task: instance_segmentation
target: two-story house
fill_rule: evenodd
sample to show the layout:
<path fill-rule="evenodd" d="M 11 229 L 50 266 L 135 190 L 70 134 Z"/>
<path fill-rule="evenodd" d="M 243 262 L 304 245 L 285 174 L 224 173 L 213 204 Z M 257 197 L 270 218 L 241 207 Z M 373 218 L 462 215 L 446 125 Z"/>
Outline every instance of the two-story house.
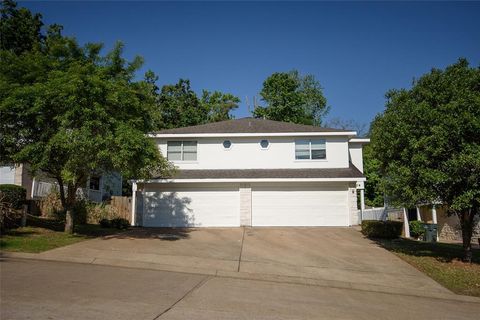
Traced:
<path fill-rule="evenodd" d="M 356 132 L 251 118 L 245 118 L 195 126 L 165 130 L 150 135 L 156 142 L 160 150 L 178 169 L 175 175 L 170 178 L 159 176 L 147 181 L 134 181 L 133 188 L 132 224 L 153 227 L 227 227 L 250 226 L 347 226 L 358 224 L 357 188 L 362 188 L 365 178 L 363 174 L 362 145 L 370 140 L 356 138 Z"/>

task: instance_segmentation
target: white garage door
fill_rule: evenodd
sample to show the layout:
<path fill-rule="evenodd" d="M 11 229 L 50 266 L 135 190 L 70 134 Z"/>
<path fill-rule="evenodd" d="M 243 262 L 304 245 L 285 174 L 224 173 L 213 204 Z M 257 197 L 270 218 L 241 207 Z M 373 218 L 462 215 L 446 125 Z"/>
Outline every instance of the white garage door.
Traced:
<path fill-rule="evenodd" d="M 149 227 L 234 227 L 239 226 L 240 222 L 239 211 L 239 190 L 238 186 L 197 187 L 182 187 L 172 186 L 172 187 L 163 188 L 167 191 L 157 190 L 147 190 L 145 193 L 144 204 L 143 225 Z"/>
<path fill-rule="evenodd" d="M 253 226 L 349 226 L 349 218 L 347 202 L 348 194 L 346 186 L 282 186 L 258 186 L 252 188 L 252 222 Z"/>

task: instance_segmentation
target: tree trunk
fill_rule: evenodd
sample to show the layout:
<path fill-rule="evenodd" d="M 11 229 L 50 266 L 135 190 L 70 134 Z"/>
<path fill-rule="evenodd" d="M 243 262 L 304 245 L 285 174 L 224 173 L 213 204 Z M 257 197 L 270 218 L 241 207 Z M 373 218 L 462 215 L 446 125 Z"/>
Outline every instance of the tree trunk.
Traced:
<path fill-rule="evenodd" d="M 472 252 L 471 241 L 473 229 L 474 212 L 471 208 L 471 210 L 464 211 L 460 213 L 460 223 L 462 232 L 463 252 L 463 261 L 472 263 Z"/>
<path fill-rule="evenodd" d="M 76 197 L 76 192 L 77 186 L 74 184 L 69 183 L 67 188 L 66 205 L 66 213 L 65 230 L 63 230 L 67 233 L 73 234 L 74 230 L 74 217 L 75 213 L 73 209 L 75 203 Z"/>
<path fill-rule="evenodd" d="M 64 211 L 66 211 L 66 198 L 65 194 L 64 185 L 63 181 L 61 177 L 58 177 L 56 178 L 59 185 L 59 190 L 61 203 Z"/>
<path fill-rule="evenodd" d="M 70 208 L 66 210 L 66 215 L 65 228 L 64 232 L 66 233 L 73 234 L 74 230 L 74 216 L 72 208 Z"/>

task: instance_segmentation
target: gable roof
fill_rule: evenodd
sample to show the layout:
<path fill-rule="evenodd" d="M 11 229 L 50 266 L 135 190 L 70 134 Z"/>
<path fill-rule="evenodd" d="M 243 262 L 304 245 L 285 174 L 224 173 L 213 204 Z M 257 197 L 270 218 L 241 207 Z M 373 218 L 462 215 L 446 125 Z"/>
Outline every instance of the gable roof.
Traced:
<path fill-rule="evenodd" d="M 288 133 L 301 132 L 306 133 L 310 132 L 314 133 L 323 132 L 352 132 L 352 130 L 335 129 L 331 128 L 326 128 L 315 126 L 290 123 L 264 119 L 250 118 L 239 118 L 241 119 L 236 119 L 210 123 L 201 125 L 162 130 L 152 133 L 156 135 L 169 134 L 207 134 L 240 133 L 252 134 L 261 133 Z"/>
<path fill-rule="evenodd" d="M 152 179 L 173 179 L 175 180 L 194 179 L 276 179 L 350 179 L 355 180 L 360 178 L 364 178 L 364 175 L 350 162 L 348 168 L 313 168 L 291 169 L 208 169 L 186 170 L 179 170 L 171 177 L 156 176 Z"/>

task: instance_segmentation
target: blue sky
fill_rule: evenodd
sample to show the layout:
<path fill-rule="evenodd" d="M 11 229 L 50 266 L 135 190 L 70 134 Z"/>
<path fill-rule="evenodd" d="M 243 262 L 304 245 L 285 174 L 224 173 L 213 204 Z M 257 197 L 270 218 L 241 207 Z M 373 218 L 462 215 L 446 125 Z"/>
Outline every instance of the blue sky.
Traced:
<path fill-rule="evenodd" d="M 245 97 L 259 96 L 263 81 L 274 72 L 296 69 L 303 73 L 313 74 L 320 81 L 331 110 L 327 119 L 336 117 L 368 124 L 384 107 L 386 91 L 392 88 L 408 88 L 414 78 L 426 73 L 433 67 L 443 68 L 461 57 L 467 58 L 473 66 L 480 66 L 480 3 L 464 2 L 371 2 L 367 3 L 351 2 L 164 2 L 23 2 L 19 4 L 42 14 L 45 22 L 62 24 L 66 35 L 74 36 L 81 42 L 103 42 L 108 50 L 118 40 L 124 41 L 126 47 L 125 54 L 127 59 L 140 54 L 145 60 L 143 71 L 150 69 L 160 76 L 159 85 L 174 83 L 180 78 L 190 78 L 194 90 L 198 92 L 204 89 L 234 93 L 242 99 L 241 107 L 234 113 L 236 117 L 248 116 Z"/>

